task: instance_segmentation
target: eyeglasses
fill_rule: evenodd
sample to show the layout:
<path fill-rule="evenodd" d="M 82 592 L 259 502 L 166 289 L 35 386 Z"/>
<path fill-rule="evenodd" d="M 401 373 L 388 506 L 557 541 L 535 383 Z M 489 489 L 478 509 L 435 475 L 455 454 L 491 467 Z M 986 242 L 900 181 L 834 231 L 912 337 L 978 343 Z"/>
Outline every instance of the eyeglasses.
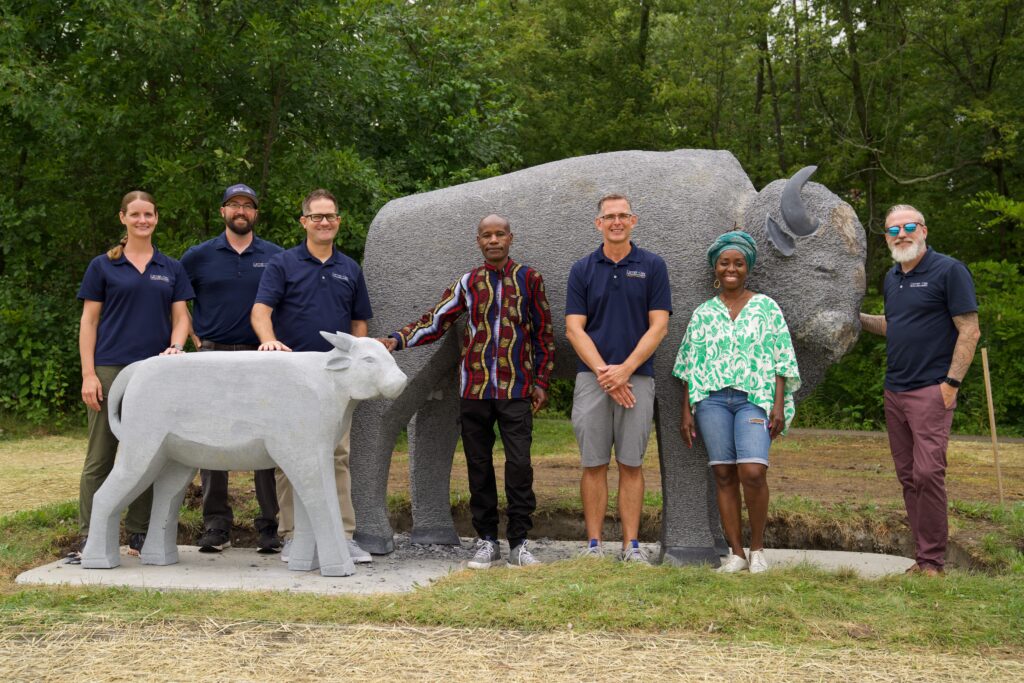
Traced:
<path fill-rule="evenodd" d="M 242 209 L 247 211 L 256 209 L 256 206 L 250 203 L 229 202 L 223 206 L 225 207 L 234 210 Z"/>
<path fill-rule="evenodd" d="M 915 222 L 912 222 L 901 225 L 895 225 L 887 227 L 885 231 L 889 236 L 895 237 L 899 235 L 901 228 L 908 234 L 914 233 L 921 224 Z"/>
<path fill-rule="evenodd" d="M 307 214 L 303 217 L 309 218 L 314 223 L 319 223 L 325 221 L 325 220 L 332 223 L 339 221 L 340 217 L 337 213 L 331 213 L 329 214 Z"/>
<path fill-rule="evenodd" d="M 619 213 L 617 214 L 608 214 L 600 216 L 599 219 L 605 222 L 614 222 L 615 220 L 619 220 L 624 222 L 629 220 L 634 215 L 630 213 Z"/>

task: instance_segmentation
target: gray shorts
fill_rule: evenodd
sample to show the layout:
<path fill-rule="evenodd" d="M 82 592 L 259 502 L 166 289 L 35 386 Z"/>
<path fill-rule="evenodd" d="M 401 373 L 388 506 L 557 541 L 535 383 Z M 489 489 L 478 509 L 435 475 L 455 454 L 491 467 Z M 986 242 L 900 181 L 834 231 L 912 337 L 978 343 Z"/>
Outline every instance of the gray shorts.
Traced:
<path fill-rule="evenodd" d="M 651 431 L 654 408 L 655 384 L 653 377 L 633 375 L 630 380 L 637 404 L 631 409 L 624 408 L 613 401 L 598 384 L 595 373 L 590 372 L 579 372 L 576 377 L 572 413 L 572 422 L 584 467 L 594 467 L 609 464 L 613 445 L 617 462 L 623 465 L 636 467 L 641 465 Z"/>

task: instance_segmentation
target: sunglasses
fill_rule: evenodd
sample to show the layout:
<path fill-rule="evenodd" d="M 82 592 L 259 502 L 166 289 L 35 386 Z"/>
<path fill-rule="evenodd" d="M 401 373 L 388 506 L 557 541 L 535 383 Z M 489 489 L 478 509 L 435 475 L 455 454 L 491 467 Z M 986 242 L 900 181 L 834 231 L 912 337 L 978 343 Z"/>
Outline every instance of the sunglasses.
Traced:
<path fill-rule="evenodd" d="M 901 228 L 908 234 L 914 233 L 921 224 L 915 222 L 912 222 L 901 225 L 895 225 L 887 227 L 884 231 L 890 236 L 895 237 L 899 235 Z"/>

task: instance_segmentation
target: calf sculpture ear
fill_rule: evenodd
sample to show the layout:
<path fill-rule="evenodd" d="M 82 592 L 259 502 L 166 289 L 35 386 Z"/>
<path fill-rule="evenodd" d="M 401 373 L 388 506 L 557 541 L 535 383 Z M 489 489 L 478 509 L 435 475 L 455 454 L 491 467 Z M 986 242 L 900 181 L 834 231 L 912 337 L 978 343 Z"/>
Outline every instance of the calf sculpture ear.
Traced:
<path fill-rule="evenodd" d="M 349 368 L 351 364 L 351 355 L 346 352 L 340 351 L 333 351 L 328 353 L 328 357 L 325 363 L 325 368 L 329 371 L 340 371 Z"/>

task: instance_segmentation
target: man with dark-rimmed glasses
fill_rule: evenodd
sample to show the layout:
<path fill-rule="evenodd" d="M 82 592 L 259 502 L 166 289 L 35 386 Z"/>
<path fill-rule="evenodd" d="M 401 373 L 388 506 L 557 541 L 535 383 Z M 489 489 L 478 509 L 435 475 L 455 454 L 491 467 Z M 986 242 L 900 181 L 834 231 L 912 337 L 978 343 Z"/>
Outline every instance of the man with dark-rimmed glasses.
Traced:
<path fill-rule="evenodd" d="M 269 261 L 251 312 L 252 326 L 260 340 L 259 351 L 330 351 L 334 346 L 320 335 L 320 331 L 340 331 L 359 337 L 366 337 L 372 312 L 363 274 L 358 264 L 334 245 L 341 224 L 336 199 L 328 190 L 316 189 L 303 200 L 300 222 L 306 234 L 305 240 L 297 246 L 278 254 Z M 334 456 L 336 488 L 351 557 L 355 563 L 369 563 L 373 559 L 352 540 L 356 522 L 352 501 L 349 462 L 349 432 L 345 432 L 336 446 Z M 280 507 L 280 533 L 287 538 L 281 557 L 286 562 L 289 558 L 290 536 L 294 529 L 294 506 L 292 486 L 278 469 L 277 480 L 278 500 Z"/>
<path fill-rule="evenodd" d="M 884 283 L 884 315 L 859 315 L 864 330 L 887 337 L 887 367 L 884 398 L 887 429 L 896 472 L 903 489 L 904 500 L 915 545 L 916 562 L 907 572 L 942 575 L 948 535 L 947 499 L 945 487 L 946 451 L 958 389 L 972 362 L 980 334 L 975 293 L 971 274 L 962 262 L 934 251 L 925 244 L 928 231 L 923 214 L 911 205 L 894 205 L 886 214 L 885 239 L 896 264 L 887 272 Z"/>
<path fill-rule="evenodd" d="M 258 199 L 255 191 L 246 184 L 234 184 L 223 192 L 220 213 L 225 225 L 224 233 L 186 251 L 181 260 L 196 294 L 192 311 L 193 339 L 199 352 L 256 350 L 259 342 L 250 324 L 250 312 L 268 259 L 283 250 L 279 246 L 255 236 L 253 229 L 258 219 Z M 219 552 L 230 545 L 230 533 L 233 521 L 233 512 L 228 500 L 228 472 L 202 469 L 200 473 L 202 485 L 204 530 L 197 543 L 201 552 Z M 254 485 L 260 513 L 253 523 L 258 534 L 258 552 L 275 553 L 282 545 L 277 533 L 278 509 L 274 469 L 254 471 Z"/>

